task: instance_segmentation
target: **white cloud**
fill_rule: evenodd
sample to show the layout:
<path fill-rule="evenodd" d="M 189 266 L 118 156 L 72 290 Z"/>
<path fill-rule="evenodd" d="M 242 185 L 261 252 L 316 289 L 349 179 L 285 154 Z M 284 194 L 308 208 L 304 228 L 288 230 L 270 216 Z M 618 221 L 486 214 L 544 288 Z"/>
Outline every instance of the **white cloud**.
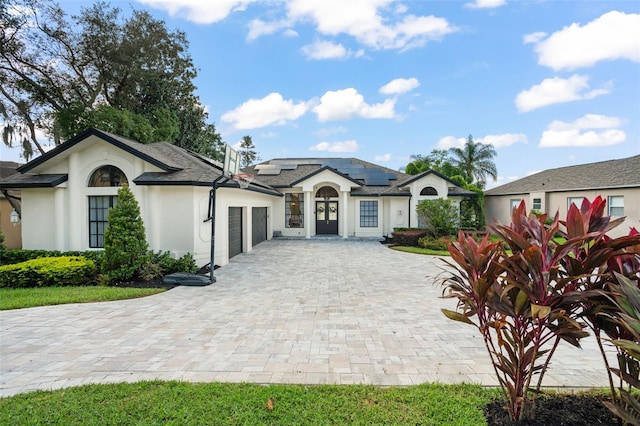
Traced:
<path fill-rule="evenodd" d="M 318 120 L 322 122 L 336 120 L 345 120 L 352 117 L 371 118 L 395 118 L 395 100 L 387 99 L 383 103 L 373 104 L 368 104 L 364 101 L 364 97 L 353 88 L 335 91 L 328 91 L 322 96 L 318 105 L 313 108 L 313 112 L 317 114 Z"/>
<path fill-rule="evenodd" d="M 524 44 L 536 44 L 546 37 L 548 33 L 544 32 L 533 32 L 535 33 L 528 34 L 524 36 L 523 35 L 523 40 Z"/>
<path fill-rule="evenodd" d="M 591 99 L 597 96 L 610 93 L 610 88 L 606 87 L 599 89 L 589 90 L 589 76 L 579 75 L 575 74 L 567 79 L 557 77 L 544 79 L 541 83 L 519 93 L 516 97 L 515 102 L 517 107 L 520 112 L 525 112 L 549 105 L 585 99 Z"/>
<path fill-rule="evenodd" d="M 506 4 L 506 0 L 476 0 L 473 2 L 463 4 L 465 7 L 475 9 L 490 8 L 494 8 L 502 6 Z"/>
<path fill-rule="evenodd" d="M 314 151 L 339 152 L 356 152 L 359 146 L 355 140 L 346 140 L 348 141 L 321 142 L 313 146 L 309 147 L 309 150 Z"/>
<path fill-rule="evenodd" d="M 636 62 L 640 62 L 640 14 L 627 14 L 617 11 L 611 11 L 584 25 L 574 23 L 552 34 L 547 38 L 540 37 L 531 39 L 535 45 L 534 49 L 538 55 L 538 63 L 556 70 L 589 67 L 600 61 L 620 59 L 626 59 Z"/>
<path fill-rule="evenodd" d="M 447 150 L 451 148 L 461 148 L 464 144 L 467 138 L 456 138 L 453 136 L 447 136 L 440 139 L 436 144 L 438 149 L 442 149 Z"/>
<path fill-rule="evenodd" d="M 527 138 L 525 134 L 519 133 L 506 133 L 504 134 L 488 135 L 479 138 L 475 137 L 473 142 L 493 145 L 496 148 L 500 148 L 512 145 L 518 143 L 527 143 Z M 447 150 L 451 148 L 459 148 L 463 147 L 467 140 L 467 138 L 457 138 L 453 136 L 447 136 L 440 139 L 437 143 L 437 148 Z"/>
<path fill-rule="evenodd" d="M 305 46 L 301 49 L 302 51 L 308 59 L 318 60 L 331 59 L 336 59 L 345 58 L 353 55 L 353 52 L 349 51 L 341 44 L 336 44 L 329 41 L 316 41 L 313 43 Z"/>
<path fill-rule="evenodd" d="M 289 0 L 287 4 L 288 21 L 292 25 L 298 22 L 311 22 L 315 25 L 318 32 L 327 36 L 334 36 L 345 34 L 353 37 L 360 43 L 373 49 L 401 49 L 414 47 L 422 45 L 431 40 L 438 40 L 450 33 L 458 30 L 445 19 L 432 16 L 422 16 L 406 15 L 406 8 L 393 8 L 392 13 L 382 16 L 393 4 L 393 0 L 352 0 L 348 2 L 341 0 Z"/>
<path fill-rule="evenodd" d="M 291 100 L 284 100 L 281 94 L 277 93 L 272 93 L 261 99 L 251 99 L 245 102 L 233 110 L 224 114 L 221 119 L 223 122 L 230 123 L 237 129 L 248 129 L 259 128 L 271 125 L 283 125 L 288 121 L 297 119 L 306 113 L 308 109 L 308 104 L 304 102 L 295 103 Z"/>
<path fill-rule="evenodd" d="M 264 35 L 269 35 L 274 33 L 284 28 L 288 25 L 285 21 L 279 21 L 267 22 L 260 19 L 253 19 L 249 24 L 249 31 L 246 38 L 250 41 Z M 295 31 L 293 31 L 296 35 Z"/>
<path fill-rule="evenodd" d="M 485 137 L 477 139 L 473 138 L 475 142 L 479 142 L 484 144 L 488 144 L 492 145 L 496 148 L 500 148 L 512 145 L 518 143 L 527 143 L 527 138 L 525 134 L 521 133 L 505 133 L 507 134 L 490 135 L 486 135 Z"/>
<path fill-rule="evenodd" d="M 415 78 L 411 78 L 407 79 L 403 78 L 398 78 L 391 81 L 379 89 L 379 92 L 383 94 L 388 95 L 400 94 L 405 93 L 414 89 L 420 85 L 419 81 Z"/>
<path fill-rule="evenodd" d="M 344 133 L 345 133 L 349 130 L 346 127 L 342 126 L 336 126 L 332 127 L 329 127 L 320 129 L 314 133 L 314 135 L 324 137 L 335 134 Z"/>
<path fill-rule="evenodd" d="M 258 0 L 218 0 L 212 1 L 190 0 L 137 0 L 140 2 L 154 8 L 166 11 L 169 15 L 181 17 L 193 22 L 203 24 L 208 24 L 218 22 L 224 19 L 231 13 L 237 11 L 244 11 L 249 4 Z"/>
<path fill-rule="evenodd" d="M 377 155 L 374 157 L 374 161 L 379 162 L 386 162 L 390 161 L 392 157 L 390 153 L 386 153 L 381 155 Z"/>
<path fill-rule="evenodd" d="M 616 128 L 622 125 L 622 121 L 620 118 L 594 114 L 588 114 L 570 123 L 557 120 L 549 124 L 543 133 L 538 147 L 595 147 L 615 145 L 626 141 L 626 133 Z"/>

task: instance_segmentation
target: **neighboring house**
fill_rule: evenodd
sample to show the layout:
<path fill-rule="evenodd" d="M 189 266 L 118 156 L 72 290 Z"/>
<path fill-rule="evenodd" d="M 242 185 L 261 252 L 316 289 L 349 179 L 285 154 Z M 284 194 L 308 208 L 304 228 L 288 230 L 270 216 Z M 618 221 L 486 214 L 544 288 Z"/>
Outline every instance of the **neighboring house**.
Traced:
<path fill-rule="evenodd" d="M 22 226 L 20 222 L 16 224 L 11 223 L 10 216 L 14 209 L 19 215 L 21 210 L 20 207 L 20 197 L 21 195 L 19 190 L 4 190 L 0 192 L 0 230 L 5 238 L 4 243 L 7 248 L 22 248 L 21 233 Z M 0 161 L 0 179 L 3 179 L 16 173 L 16 170 L 21 164 L 9 161 Z"/>
<path fill-rule="evenodd" d="M 23 247 L 30 248 L 69 250 L 84 250 L 102 247 L 108 209 L 116 202 L 117 188 L 127 182 L 138 201 L 151 250 L 169 250 L 175 257 L 191 252 L 199 265 L 209 262 L 211 222 L 207 220 L 212 181 L 222 175 L 222 164 L 165 142 L 145 145 L 92 128 L 17 169 L 19 174 L 0 181 L 0 189 L 22 189 Z M 437 197 L 450 198 L 458 202 L 467 196 L 475 195 L 433 171 L 411 176 L 353 158 L 318 158 L 314 159 L 276 159 L 259 164 L 243 171 L 256 175 L 254 180 L 245 191 L 234 181 L 223 182 L 217 191 L 215 206 L 215 264 L 224 266 L 235 254 L 251 251 L 253 246 L 273 236 L 310 238 L 317 235 L 334 235 L 343 237 L 382 237 L 391 234 L 394 227 L 417 226 L 416 204 L 422 199 Z"/>
<path fill-rule="evenodd" d="M 597 196 L 603 197 L 607 202 L 607 215 L 614 217 L 626 216 L 625 222 L 611 232 L 612 236 L 626 235 L 632 226 L 640 231 L 640 155 L 627 158 L 546 170 L 489 190 L 485 192 L 485 212 L 488 224 L 496 220 L 505 224 L 510 223 L 510 211 L 524 199 L 528 210 L 537 210 L 553 216 L 558 210 L 561 218 L 565 218 L 569 207 L 573 203 L 580 204 L 585 197 L 591 201 Z"/>

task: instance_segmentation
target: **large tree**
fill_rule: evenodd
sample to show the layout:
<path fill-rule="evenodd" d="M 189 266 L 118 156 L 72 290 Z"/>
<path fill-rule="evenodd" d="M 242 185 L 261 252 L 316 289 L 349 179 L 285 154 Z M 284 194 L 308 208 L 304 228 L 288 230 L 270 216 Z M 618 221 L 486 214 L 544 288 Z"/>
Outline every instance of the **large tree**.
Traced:
<path fill-rule="evenodd" d="M 496 153 L 495 148 L 489 144 L 484 144 L 474 141 L 472 136 L 469 135 L 463 147 L 459 148 L 452 148 L 449 150 L 453 163 L 460 168 L 468 182 L 473 182 L 478 187 L 483 188 L 486 184 L 486 177 L 490 176 L 494 182 L 497 181 L 497 169 L 494 160 Z"/>
<path fill-rule="evenodd" d="M 410 156 L 412 161 L 405 167 L 405 173 L 412 175 L 415 175 L 429 170 L 437 172 L 455 181 L 461 185 L 468 183 L 462 176 L 463 173 L 461 169 L 455 165 L 446 150 L 433 149 L 429 155 L 425 156 L 419 154 Z"/>
<path fill-rule="evenodd" d="M 196 88 L 193 81 L 198 73 L 188 51 L 188 42 L 183 32 L 168 30 L 163 21 L 157 20 L 145 11 L 134 11 L 126 18 L 118 8 L 101 1 L 83 9 L 78 16 L 68 16 L 57 4 L 41 0 L 0 0 L 1 41 L 0 48 L 0 113 L 4 119 L 3 139 L 6 144 L 20 143 L 23 147 L 23 156 L 28 159 L 34 147 L 43 153 L 37 131 L 42 131 L 57 144 L 87 127 L 96 127 L 144 142 L 165 140 L 185 148 L 220 159 L 223 143 L 213 124 L 207 123 L 208 115 L 194 92 Z"/>

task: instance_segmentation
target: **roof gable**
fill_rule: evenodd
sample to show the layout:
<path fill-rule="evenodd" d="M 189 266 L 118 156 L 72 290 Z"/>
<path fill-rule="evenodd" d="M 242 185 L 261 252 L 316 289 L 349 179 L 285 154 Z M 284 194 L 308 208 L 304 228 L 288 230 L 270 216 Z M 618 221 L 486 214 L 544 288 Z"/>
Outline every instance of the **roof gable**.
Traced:
<path fill-rule="evenodd" d="M 127 152 L 167 172 L 177 171 L 182 169 L 179 165 L 163 156 L 155 149 L 154 144 L 147 145 L 136 142 L 129 139 L 93 128 L 91 128 L 70 139 L 46 153 L 22 166 L 17 169 L 18 172 L 25 173 L 35 169 L 58 156 L 63 155 L 76 146 L 94 136 Z"/>

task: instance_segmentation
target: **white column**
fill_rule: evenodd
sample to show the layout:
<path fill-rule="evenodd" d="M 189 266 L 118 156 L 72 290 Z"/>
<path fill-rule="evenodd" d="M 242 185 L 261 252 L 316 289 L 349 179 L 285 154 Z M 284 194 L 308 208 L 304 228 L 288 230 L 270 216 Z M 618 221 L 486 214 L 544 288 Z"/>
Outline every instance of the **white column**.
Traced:
<path fill-rule="evenodd" d="M 342 213 L 341 217 L 342 227 L 342 237 L 346 239 L 349 235 L 348 234 L 348 191 L 341 191 L 341 209 Z"/>
<path fill-rule="evenodd" d="M 305 204 L 304 213 L 305 221 L 304 225 L 305 229 L 305 236 L 307 239 L 311 238 L 311 225 L 314 218 L 312 211 L 312 199 L 310 191 L 304 191 L 304 206 Z"/>
<path fill-rule="evenodd" d="M 65 188 L 54 188 L 54 230 L 55 246 L 58 251 L 66 251 L 68 245 L 68 241 L 69 236 L 67 230 L 66 215 L 64 214 L 65 204 Z"/>
<path fill-rule="evenodd" d="M 84 192 L 87 182 L 82 182 L 79 180 L 80 176 L 81 167 L 78 153 L 72 153 L 69 157 L 69 165 L 68 174 L 71 178 L 68 182 L 68 199 L 66 204 L 70 227 L 69 240 L 67 245 L 67 249 L 72 250 L 85 250 L 88 246 L 88 202 Z"/>

